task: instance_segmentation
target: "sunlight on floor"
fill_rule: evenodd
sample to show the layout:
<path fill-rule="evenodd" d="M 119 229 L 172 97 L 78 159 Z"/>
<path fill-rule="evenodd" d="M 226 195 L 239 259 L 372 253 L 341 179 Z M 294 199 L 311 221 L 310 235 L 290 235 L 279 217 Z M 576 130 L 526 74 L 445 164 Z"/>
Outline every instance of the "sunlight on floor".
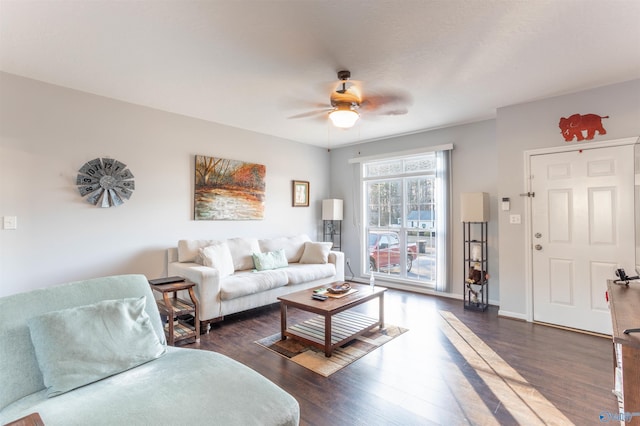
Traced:
<path fill-rule="evenodd" d="M 569 425 L 573 424 L 569 419 L 532 386 L 514 369 L 508 364 L 467 327 L 453 313 L 446 311 L 439 311 L 442 318 L 440 329 L 492 392 L 501 402 L 495 407 L 494 412 L 503 408 L 520 424 L 533 425 Z M 469 390 L 463 393 L 454 393 L 459 402 L 459 406 L 471 423 L 476 424 L 497 424 L 491 413 L 490 409 L 475 392 L 470 383 L 461 388 Z M 461 373 L 457 380 L 465 377 Z M 462 387 L 456 386 L 457 390 Z"/>

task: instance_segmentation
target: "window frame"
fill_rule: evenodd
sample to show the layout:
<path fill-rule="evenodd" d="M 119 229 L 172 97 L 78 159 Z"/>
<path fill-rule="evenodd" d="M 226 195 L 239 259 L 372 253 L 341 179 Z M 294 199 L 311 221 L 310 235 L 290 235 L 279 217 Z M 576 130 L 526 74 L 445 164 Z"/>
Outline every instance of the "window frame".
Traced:
<path fill-rule="evenodd" d="M 408 252 L 405 242 L 408 234 L 413 233 L 429 232 L 431 237 L 435 235 L 432 227 L 431 232 L 418 226 L 414 227 L 408 227 L 409 223 L 406 198 L 406 180 L 412 177 L 429 175 L 423 171 L 380 176 L 365 177 L 366 166 L 372 162 L 403 160 L 413 157 L 435 154 L 439 162 L 436 166 L 434 196 L 437 192 L 441 200 L 440 215 L 441 228 L 437 238 L 439 247 L 435 264 L 437 268 L 435 282 L 431 285 L 426 285 L 424 280 L 406 278 L 406 270 L 403 277 L 386 274 L 381 275 L 374 272 L 375 276 L 385 280 L 440 291 L 448 291 L 449 285 L 451 250 L 450 232 L 451 198 L 451 156 L 452 144 L 448 144 L 407 151 L 350 159 L 349 163 L 358 164 L 360 173 L 359 186 L 361 194 L 358 209 L 360 213 L 360 246 L 361 264 L 360 273 L 362 277 L 370 278 L 369 267 L 369 256 L 368 237 L 370 228 L 367 221 L 367 212 L 369 208 L 366 183 L 375 180 L 394 179 L 400 177 L 402 182 L 402 223 L 399 227 L 403 232 L 399 237 L 401 246 L 402 256 L 406 257 Z M 432 211 L 432 215 L 436 215 L 436 211 Z"/>

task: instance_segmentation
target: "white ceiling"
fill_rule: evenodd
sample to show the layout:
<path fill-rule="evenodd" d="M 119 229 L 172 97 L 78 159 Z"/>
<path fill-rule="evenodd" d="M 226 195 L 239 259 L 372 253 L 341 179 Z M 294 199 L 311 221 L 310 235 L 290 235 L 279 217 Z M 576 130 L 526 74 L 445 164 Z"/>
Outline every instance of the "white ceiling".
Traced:
<path fill-rule="evenodd" d="M 619 82 L 640 78 L 640 0 L 441 0 L 325 0 L 112 1 L 0 0 L 0 70 L 116 99 L 314 145 L 332 147 L 496 117 L 496 108 Z M 407 115 L 378 116 L 364 114 L 354 129 L 342 130 L 329 126 L 325 115 L 293 119 L 289 117 L 314 110 L 327 102 L 339 69 L 350 69 L 353 79 L 362 81 L 364 94 L 403 91 L 413 98 Z"/>

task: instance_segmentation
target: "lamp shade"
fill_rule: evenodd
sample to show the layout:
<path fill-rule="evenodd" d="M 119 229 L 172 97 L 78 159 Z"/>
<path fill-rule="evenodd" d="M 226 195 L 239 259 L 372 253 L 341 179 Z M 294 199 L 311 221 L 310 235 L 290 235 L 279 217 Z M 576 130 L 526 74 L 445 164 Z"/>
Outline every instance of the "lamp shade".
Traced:
<path fill-rule="evenodd" d="M 327 199 L 322 201 L 322 220 L 343 220 L 343 200 L 339 199 Z"/>
<path fill-rule="evenodd" d="M 461 222 L 489 222 L 489 194 L 484 192 L 475 192 L 473 193 L 461 193 L 461 205 L 460 210 Z"/>
<path fill-rule="evenodd" d="M 341 128 L 350 128 L 354 126 L 359 117 L 359 113 L 347 105 L 339 105 L 337 108 L 329 113 L 329 117 L 334 125 L 335 126 Z"/>

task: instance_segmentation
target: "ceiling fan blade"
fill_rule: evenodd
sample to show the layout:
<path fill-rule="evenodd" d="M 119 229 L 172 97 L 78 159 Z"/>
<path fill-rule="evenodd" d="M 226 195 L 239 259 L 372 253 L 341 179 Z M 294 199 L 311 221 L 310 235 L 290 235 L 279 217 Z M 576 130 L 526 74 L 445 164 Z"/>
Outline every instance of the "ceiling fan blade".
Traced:
<path fill-rule="evenodd" d="M 382 110 L 374 111 L 373 111 L 369 114 L 378 115 L 385 115 L 389 116 L 404 115 L 408 113 L 409 112 L 408 108 L 404 107 L 399 107 L 401 108 L 389 109 L 387 110 L 383 108 Z"/>
<path fill-rule="evenodd" d="M 334 108 L 328 108 L 314 111 L 310 111 L 302 113 L 287 117 L 289 119 L 294 119 L 305 118 L 327 113 L 333 109 Z"/>
<path fill-rule="evenodd" d="M 396 115 L 405 114 L 408 112 L 408 108 L 413 102 L 411 95 L 402 91 L 394 91 L 396 92 L 385 94 L 376 94 L 366 95 L 360 105 L 360 109 L 365 112 L 370 112 L 388 115 Z"/>
<path fill-rule="evenodd" d="M 307 110 L 324 108 L 329 106 L 328 102 L 316 101 L 311 99 L 324 99 L 318 96 L 283 96 L 277 100 L 279 108 L 287 110 Z"/>

